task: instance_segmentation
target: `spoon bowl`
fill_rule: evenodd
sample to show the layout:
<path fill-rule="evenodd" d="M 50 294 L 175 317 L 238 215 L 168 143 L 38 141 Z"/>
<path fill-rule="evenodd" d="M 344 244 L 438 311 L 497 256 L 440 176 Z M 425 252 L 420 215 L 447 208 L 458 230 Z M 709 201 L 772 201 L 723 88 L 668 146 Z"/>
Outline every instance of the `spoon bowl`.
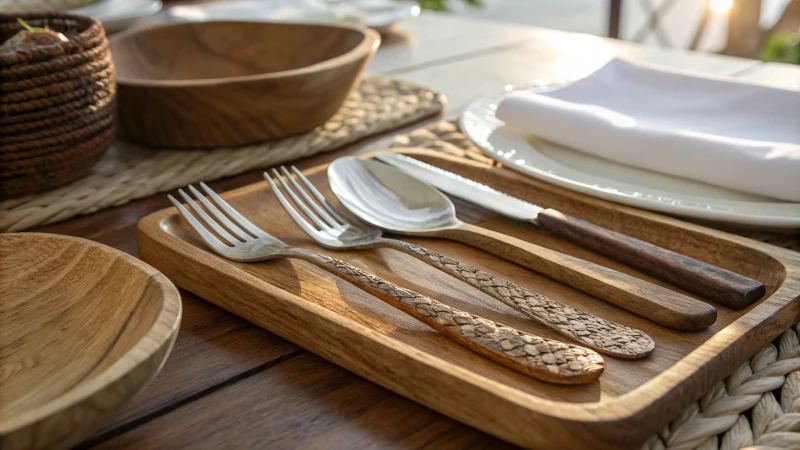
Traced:
<path fill-rule="evenodd" d="M 328 167 L 328 177 L 331 189 L 343 204 L 355 214 L 372 225 L 393 232 L 405 234 L 423 234 L 462 227 L 463 223 L 456 216 L 455 206 L 449 198 L 431 186 L 389 165 L 375 161 L 349 157 L 336 160 Z"/>

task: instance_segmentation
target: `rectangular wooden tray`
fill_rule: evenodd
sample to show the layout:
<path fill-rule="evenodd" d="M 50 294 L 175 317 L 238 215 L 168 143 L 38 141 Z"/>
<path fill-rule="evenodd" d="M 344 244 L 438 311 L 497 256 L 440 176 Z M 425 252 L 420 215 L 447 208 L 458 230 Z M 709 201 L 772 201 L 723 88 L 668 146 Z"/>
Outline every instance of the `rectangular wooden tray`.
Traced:
<path fill-rule="evenodd" d="M 677 332 L 661 326 L 526 269 L 462 244 L 434 239 L 405 238 L 589 312 L 647 332 L 656 342 L 656 350 L 646 359 L 634 361 L 606 357 L 606 371 L 597 383 L 579 386 L 562 386 L 537 381 L 472 353 L 362 291 L 305 262 L 285 260 L 254 264 L 233 263 L 209 252 L 172 207 L 143 218 L 139 225 L 138 240 L 142 259 L 163 272 L 172 282 L 361 376 L 460 421 L 515 444 L 535 448 L 619 448 L 639 446 L 772 339 L 800 319 L 800 261 L 800 255 L 784 249 L 663 216 L 594 199 L 519 175 L 513 171 L 468 161 L 428 150 L 404 150 L 420 159 L 529 200 L 759 280 L 767 286 L 767 295 L 748 309 L 736 311 L 718 305 L 718 322 L 702 332 Z M 224 197 L 259 227 L 292 245 L 314 249 L 349 262 L 386 279 L 454 306 L 522 330 L 557 339 L 564 339 L 491 298 L 403 253 L 388 249 L 352 252 L 332 252 L 315 245 L 292 221 L 279 204 L 265 181 L 226 193 Z M 462 202 L 456 202 L 461 219 L 625 272 L 669 288 L 667 284 L 551 236 L 532 225 L 500 217 Z M 305 172 L 341 212 L 346 212 L 328 188 L 325 165 Z"/>

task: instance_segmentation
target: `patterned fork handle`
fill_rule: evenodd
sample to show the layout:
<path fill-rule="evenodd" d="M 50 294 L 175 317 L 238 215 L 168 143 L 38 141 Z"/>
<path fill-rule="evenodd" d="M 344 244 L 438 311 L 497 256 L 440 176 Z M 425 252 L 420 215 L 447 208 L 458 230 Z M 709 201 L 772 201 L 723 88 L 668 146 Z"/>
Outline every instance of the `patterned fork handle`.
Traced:
<path fill-rule="evenodd" d="M 423 247 L 393 239 L 383 239 L 382 244 L 387 247 L 402 251 L 461 280 L 552 329 L 577 341 L 584 345 L 597 351 L 611 356 L 628 359 L 636 359 L 644 357 L 653 351 L 655 343 L 646 333 L 595 316 L 550 299 L 547 297 Z"/>
<path fill-rule="evenodd" d="M 540 380 L 561 384 L 583 384 L 595 381 L 605 369 L 602 357 L 592 350 L 528 334 L 448 306 L 417 293 L 400 287 L 342 261 L 309 250 L 294 248 L 291 256 L 307 261 L 351 283 L 420 321 L 458 343 L 501 364 Z"/>

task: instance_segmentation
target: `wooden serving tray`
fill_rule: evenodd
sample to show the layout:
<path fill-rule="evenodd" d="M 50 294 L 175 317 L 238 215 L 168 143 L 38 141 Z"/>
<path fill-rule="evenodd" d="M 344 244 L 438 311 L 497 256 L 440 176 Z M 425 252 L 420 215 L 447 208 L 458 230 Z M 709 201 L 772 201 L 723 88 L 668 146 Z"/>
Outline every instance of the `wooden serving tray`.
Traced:
<path fill-rule="evenodd" d="M 208 251 L 173 207 L 153 214 L 140 221 L 138 235 L 141 257 L 182 287 L 329 360 L 372 381 L 460 421 L 518 445 L 535 448 L 614 448 L 639 446 L 772 339 L 800 318 L 800 255 L 784 249 L 663 216 L 590 198 L 502 169 L 426 150 L 404 150 L 420 159 L 526 199 L 759 280 L 768 288 L 765 297 L 746 309 L 735 311 L 717 304 L 718 320 L 711 328 L 700 332 L 681 332 L 668 329 L 557 282 L 476 249 L 448 241 L 422 238 L 402 238 L 432 249 L 589 312 L 647 332 L 656 342 L 656 350 L 644 360 L 623 360 L 606 357 L 606 371 L 597 383 L 575 386 L 554 385 L 526 377 L 467 350 L 353 286 L 303 262 L 288 259 L 248 265 L 225 260 Z M 386 279 L 454 306 L 521 330 L 556 339 L 564 339 L 491 298 L 409 256 L 390 249 L 352 252 L 330 252 L 313 244 L 282 209 L 265 181 L 226 193 L 223 197 L 261 228 L 292 245 L 311 248 L 346 261 Z M 500 217 L 459 201 L 455 203 L 462 219 L 631 274 L 658 285 L 671 286 L 551 236 L 534 226 Z M 325 165 L 305 173 L 341 212 L 345 212 L 328 188 Z"/>

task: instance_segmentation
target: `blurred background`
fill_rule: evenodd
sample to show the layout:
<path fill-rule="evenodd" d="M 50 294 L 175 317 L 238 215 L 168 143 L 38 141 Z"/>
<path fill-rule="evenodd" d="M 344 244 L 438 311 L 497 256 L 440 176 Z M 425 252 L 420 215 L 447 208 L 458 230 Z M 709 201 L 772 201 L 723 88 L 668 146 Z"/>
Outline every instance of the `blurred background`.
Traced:
<path fill-rule="evenodd" d="M 467 16 L 611 37 L 644 44 L 720 53 L 729 55 L 795 64 L 800 64 L 800 0 L 418 0 L 422 9 Z M 183 0 L 165 0 L 165 3 L 178 3 Z"/>
<path fill-rule="evenodd" d="M 606 35 L 645 44 L 706 51 L 800 64 L 800 0 L 487 0 L 425 0 L 423 7 L 450 9 L 453 13 L 598 35 Z"/>
<path fill-rule="evenodd" d="M 251 19 L 256 16 L 269 20 L 313 19 L 318 20 L 351 20 L 384 31 L 396 23 L 413 18 L 420 10 L 473 18 L 508 22 L 616 38 L 646 45 L 695 50 L 800 65 L 800 0 L 191 0 L 0 0 L 0 11 L 65 10 L 101 18 L 108 32 L 119 31 L 145 16 L 159 14 L 163 18 L 172 14 L 172 19 L 189 20 L 209 20 L 229 15 Z"/>
<path fill-rule="evenodd" d="M 608 32 L 609 20 L 612 16 L 612 8 L 619 9 L 620 20 L 618 37 L 627 40 L 634 40 L 644 43 L 689 48 L 699 27 L 704 26 L 706 31 L 698 43 L 699 50 L 721 51 L 725 45 L 728 29 L 728 23 L 735 7 L 741 13 L 755 15 L 753 23 L 758 23 L 763 30 L 773 27 L 792 0 L 624 0 L 620 1 L 598 0 L 482 0 L 477 3 L 483 7 L 469 7 L 477 2 L 457 0 L 430 0 L 426 2 L 434 5 L 451 4 L 452 9 L 461 14 L 598 35 L 604 35 Z"/>

